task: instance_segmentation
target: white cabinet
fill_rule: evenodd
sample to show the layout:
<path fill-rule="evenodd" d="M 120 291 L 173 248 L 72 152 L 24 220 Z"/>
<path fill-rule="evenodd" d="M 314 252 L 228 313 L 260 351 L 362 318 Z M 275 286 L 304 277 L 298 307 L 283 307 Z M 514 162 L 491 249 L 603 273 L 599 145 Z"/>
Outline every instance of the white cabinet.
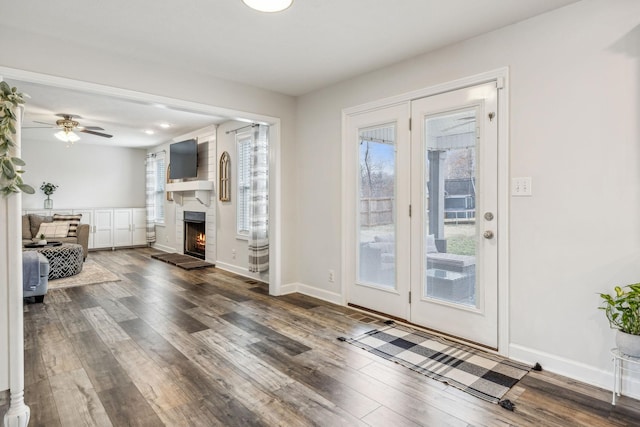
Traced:
<path fill-rule="evenodd" d="M 114 209 L 114 247 L 127 246 L 131 246 L 146 245 L 146 208 L 133 208 L 131 209 Z"/>
<path fill-rule="evenodd" d="M 130 246 L 132 241 L 131 237 L 132 231 L 131 227 L 132 219 L 132 214 L 131 209 L 114 209 L 114 239 L 113 243 L 114 247 L 123 246 Z"/>
<path fill-rule="evenodd" d="M 94 248 L 113 248 L 113 222 L 114 214 L 113 209 L 96 209 L 93 214 L 94 224 L 93 234 L 94 244 Z"/>
<path fill-rule="evenodd" d="M 146 208 L 132 208 L 132 245 L 136 246 L 141 245 L 147 245 L 146 234 Z"/>
<path fill-rule="evenodd" d="M 78 214 L 82 214 L 81 220 L 81 224 L 88 224 L 90 232 L 89 231 L 88 248 L 90 249 L 94 248 L 94 229 L 95 225 L 94 216 L 94 209 L 73 209 L 73 213 L 74 215 Z"/>
<path fill-rule="evenodd" d="M 24 213 L 36 214 L 46 216 L 50 216 L 55 213 L 62 214 L 82 214 L 81 223 L 90 225 L 88 249 L 98 249 L 146 245 L 146 208 L 126 208 L 80 209 L 54 210 L 25 210 Z"/>

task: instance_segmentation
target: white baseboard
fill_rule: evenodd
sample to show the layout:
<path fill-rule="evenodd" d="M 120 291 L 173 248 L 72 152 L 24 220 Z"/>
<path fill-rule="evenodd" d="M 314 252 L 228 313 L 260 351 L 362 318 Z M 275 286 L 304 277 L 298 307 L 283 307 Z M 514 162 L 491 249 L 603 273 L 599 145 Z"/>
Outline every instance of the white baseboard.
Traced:
<path fill-rule="evenodd" d="M 323 300 L 335 304 L 340 305 L 344 305 L 343 300 L 341 294 L 328 291 L 311 286 L 301 283 L 292 283 L 281 286 L 280 290 L 280 294 L 283 295 L 296 292 L 309 296 Z"/>
<path fill-rule="evenodd" d="M 158 243 L 154 243 L 151 247 L 155 249 L 169 253 L 174 253 L 175 251 L 176 253 L 175 248 L 163 245 Z"/>
<path fill-rule="evenodd" d="M 611 362 L 611 368 L 604 370 L 596 367 L 555 355 L 528 348 L 520 345 L 510 344 L 509 349 L 509 358 L 521 362 L 532 365 L 538 362 L 545 370 L 611 391 L 613 387 L 613 362 Z M 640 397 L 640 379 L 637 373 L 632 376 L 623 372 L 623 376 L 622 391 L 623 395 L 639 399 Z"/>
<path fill-rule="evenodd" d="M 280 291 L 279 295 L 285 295 L 298 292 L 299 283 L 291 283 L 280 286 Z"/>
<path fill-rule="evenodd" d="M 236 274 L 243 277 L 259 281 L 264 281 L 259 275 L 259 273 L 253 273 L 248 271 L 248 269 L 236 266 L 226 263 L 219 261 L 215 261 L 214 263 L 217 268 Z"/>

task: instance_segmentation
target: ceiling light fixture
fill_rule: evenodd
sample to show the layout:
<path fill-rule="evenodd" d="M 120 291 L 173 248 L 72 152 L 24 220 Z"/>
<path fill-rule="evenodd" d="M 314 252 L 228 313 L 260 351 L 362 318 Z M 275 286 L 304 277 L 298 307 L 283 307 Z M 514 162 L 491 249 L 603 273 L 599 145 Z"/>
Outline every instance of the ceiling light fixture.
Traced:
<path fill-rule="evenodd" d="M 154 133 L 154 131 L 149 129 L 147 130 L 144 131 L 144 132 L 149 135 L 153 135 Z"/>
<path fill-rule="evenodd" d="M 55 137 L 60 140 L 64 142 L 68 142 L 73 143 L 81 139 L 73 132 L 71 131 L 60 130 L 59 132 L 55 133 Z"/>
<path fill-rule="evenodd" d="M 272 12 L 279 12 L 284 10 L 290 7 L 294 0 L 242 0 L 247 6 L 258 11 L 271 13 Z"/>
<path fill-rule="evenodd" d="M 160 126 L 161 127 L 165 129 L 169 128 L 172 126 L 168 123 L 161 123 Z"/>

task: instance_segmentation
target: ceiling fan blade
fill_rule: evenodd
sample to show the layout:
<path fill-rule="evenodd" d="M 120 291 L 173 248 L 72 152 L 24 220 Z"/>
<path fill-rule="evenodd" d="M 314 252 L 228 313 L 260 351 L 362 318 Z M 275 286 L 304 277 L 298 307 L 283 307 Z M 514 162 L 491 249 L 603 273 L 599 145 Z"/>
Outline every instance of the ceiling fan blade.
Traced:
<path fill-rule="evenodd" d="M 112 135 L 106 134 L 107 133 L 96 132 L 91 130 L 87 130 L 86 128 L 82 129 L 79 129 L 79 132 L 81 132 L 94 135 L 108 138 L 112 138 Z"/>
<path fill-rule="evenodd" d="M 81 130 L 90 130 L 97 131 L 104 130 L 103 128 L 96 126 L 79 126 L 78 129 Z"/>
<path fill-rule="evenodd" d="M 81 119 L 82 117 L 78 115 L 62 113 L 58 113 L 60 114 L 56 114 L 56 116 L 61 117 L 67 119 Z"/>
<path fill-rule="evenodd" d="M 54 127 L 56 127 L 56 125 L 51 123 L 44 122 L 38 121 L 33 121 L 33 123 L 43 124 L 53 128 Z"/>

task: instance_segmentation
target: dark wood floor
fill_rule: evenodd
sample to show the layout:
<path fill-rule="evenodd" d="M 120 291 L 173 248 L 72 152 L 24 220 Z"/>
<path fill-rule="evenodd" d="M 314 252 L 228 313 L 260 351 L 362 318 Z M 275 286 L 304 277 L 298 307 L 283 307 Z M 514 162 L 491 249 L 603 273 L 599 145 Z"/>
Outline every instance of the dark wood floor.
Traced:
<path fill-rule="evenodd" d="M 611 393 L 544 372 L 529 374 L 505 396 L 517 404 L 513 413 L 337 340 L 337 336 L 354 336 L 381 325 L 379 321 L 355 311 L 301 295 L 269 297 L 265 286 L 213 268 L 188 271 L 150 258 L 150 249 L 92 252 L 88 257 L 118 274 L 122 281 L 50 291 L 43 304 L 25 305 L 25 399 L 31 410 L 31 426 L 279 426 L 418 426 L 640 426 L 640 402 L 622 396 L 617 407 L 610 406 Z M 0 393 L 0 415 L 7 409 L 6 394 Z"/>

